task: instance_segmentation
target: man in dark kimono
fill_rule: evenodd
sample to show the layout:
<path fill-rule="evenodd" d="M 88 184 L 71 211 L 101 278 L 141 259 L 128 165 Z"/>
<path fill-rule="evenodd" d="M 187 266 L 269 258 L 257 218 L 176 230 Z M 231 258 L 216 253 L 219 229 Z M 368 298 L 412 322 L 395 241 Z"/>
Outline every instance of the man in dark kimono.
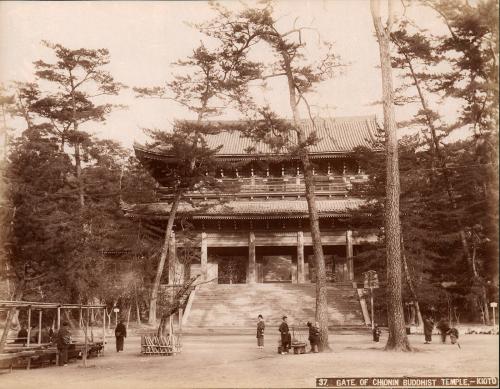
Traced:
<path fill-rule="evenodd" d="M 318 353 L 320 334 L 318 322 L 316 322 L 314 326 L 311 322 L 307 322 L 307 326 L 309 327 L 309 339 L 311 347 L 311 352 Z"/>
<path fill-rule="evenodd" d="M 264 347 L 264 336 L 265 324 L 262 315 L 258 315 L 257 332 L 256 338 L 257 337 L 258 348 L 263 349 Z"/>
<path fill-rule="evenodd" d="M 425 344 L 429 344 L 432 340 L 432 334 L 434 327 L 434 323 L 431 317 L 427 316 L 426 316 L 423 321 L 424 331 L 425 340 Z"/>
<path fill-rule="evenodd" d="M 116 348 L 117 352 L 122 351 L 123 351 L 124 341 L 124 339 L 127 335 L 126 331 L 126 327 L 121 320 L 120 321 L 116 327 L 115 330 L 116 344 Z"/>
<path fill-rule="evenodd" d="M 24 344 L 23 345 L 27 343 L 28 332 L 26 328 L 26 326 L 22 325 L 20 330 L 17 335 L 17 340 L 16 338 L 15 343 L 22 344 Z"/>
<path fill-rule="evenodd" d="M 291 344 L 291 336 L 289 332 L 289 328 L 287 322 L 287 316 L 283 316 L 282 320 L 283 320 L 279 328 L 279 332 L 281 333 L 281 347 L 282 345 L 281 351 L 282 349 L 281 354 L 283 354 L 287 353 L 290 348 Z"/>
<path fill-rule="evenodd" d="M 443 317 L 437 324 L 436 326 L 440 332 L 442 343 L 446 343 L 446 338 L 450 329 L 451 329 L 449 322 L 446 318 Z"/>
<path fill-rule="evenodd" d="M 68 350 L 71 343 L 71 333 L 69 329 L 69 322 L 62 322 L 62 328 L 58 331 L 57 338 L 57 346 L 59 358 L 59 366 L 67 366 L 68 360 Z"/>

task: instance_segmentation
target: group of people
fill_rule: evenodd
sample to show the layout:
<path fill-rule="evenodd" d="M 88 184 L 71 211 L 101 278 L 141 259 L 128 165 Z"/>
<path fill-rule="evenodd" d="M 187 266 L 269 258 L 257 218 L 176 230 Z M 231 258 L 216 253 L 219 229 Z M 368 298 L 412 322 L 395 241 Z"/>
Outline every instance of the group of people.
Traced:
<path fill-rule="evenodd" d="M 443 318 L 436 323 L 435 324 L 431 316 L 426 315 L 423 320 L 424 334 L 425 344 L 428 344 L 432 342 L 432 335 L 435 327 L 439 330 L 442 343 L 446 343 L 447 337 L 450 337 L 451 344 L 456 344 L 459 337 L 459 333 L 457 329 L 453 327 L 451 327 L 449 321 L 445 318 Z M 379 342 L 381 331 L 377 324 L 374 324 L 373 331 L 372 330 L 373 337 L 373 341 Z"/>
<path fill-rule="evenodd" d="M 277 330 L 280 332 L 281 339 L 280 341 L 281 345 L 279 350 L 281 354 L 288 354 L 291 347 L 292 341 L 290 331 L 287 320 L 287 316 L 286 315 L 282 317 L 282 322 Z M 317 322 L 314 325 L 310 322 L 306 322 L 309 330 L 309 335 L 308 339 L 310 343 L 311 348 L 311 352 L 317 353 L 319 349 L 320 339 L 320 333 L 319 326 Z M 257 329 L 257 336 L 256 334 L 258 348 L 263 349 L 264 347 L 264 337 L 265 325 L 264 321 L 263 316 L 259 314 L 258 316 Z"/>
<path fill-rule="evenodd" d="M 457 329 L 453 327 L 451 327 L 449 321 L 444 317 L 435 324 L 431 316 L 426 316 L 423 321 L 424 327 L 425 344 L 428 344 L 432 342 L 432 334 L 435 326 L 439 330 L 441 338 L 442 343 L 446 343 L 447 336 L 450 336 L 450 340 L 452 344 L 457 343 L 459 337 L 459 333 Z"/>
<path fill-rule="evenodd" d="M 62 326 L 58 332 L 54 333 L 53 329 L 49 326 L 42 329 L 40 336 L 41 343 L 55 343 L 58 351 L 59 359 L 59 366 L 66 366 L 68 361 L 68 350 L 71 343 L 71 333 L 69 329 L 69 322 L 63 322 Z M 39 332 L 38 328 L 33 327 L 29 334 L 25 325 L 22 325 L 17 335 L 15 343 L 25 346 L 29 336 L 30 343 L 38 344 Z"/>
<path fill-rule="evenodd" d="M 42 328 L 40 337 L 41 343 L 51 343 L 54 338 L 54 333 L 53 329 L 49 326 Z M 28 331 L 26 326 L 22 325 L 18 333 L 16 338 L 15 343 L 24 345 L 27 344 L 28 336 Z M 33 326 L 29 334 L 30 343 L 38 343 L 39 333 L 38 327 Z"/>

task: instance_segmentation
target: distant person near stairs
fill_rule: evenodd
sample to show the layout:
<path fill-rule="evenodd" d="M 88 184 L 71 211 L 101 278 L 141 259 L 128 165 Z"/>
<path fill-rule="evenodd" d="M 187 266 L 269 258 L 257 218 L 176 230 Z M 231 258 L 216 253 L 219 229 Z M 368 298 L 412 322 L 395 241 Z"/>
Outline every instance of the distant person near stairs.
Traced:
<path fill-rule="evenodd" d="M 265 324 L 263 318 L 263 316 L 259 314 L 258 316 L 257 331 L 257 336 L 256 334 L 257 340 L 258 348 L 263 349 L 264 347 L 264 336 Z"/>

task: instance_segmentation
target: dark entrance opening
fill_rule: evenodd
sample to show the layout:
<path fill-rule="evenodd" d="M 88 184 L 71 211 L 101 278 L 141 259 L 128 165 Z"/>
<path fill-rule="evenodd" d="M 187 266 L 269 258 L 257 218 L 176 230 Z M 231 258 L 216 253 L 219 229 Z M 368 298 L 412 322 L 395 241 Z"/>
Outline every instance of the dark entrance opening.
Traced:
<path fill-rule="evenodd" d="M 262 260 L 263 282 L 292 282 L 292 257 L 287 255 L 272 255 L 270 256 L 263 256 Z"/>
<path fill-rule="evenodd" d="M 217 267 L 217 278 L 219 284 L 231 284 L 246 283 L 248 262 L 248 249 L 245 247 L 209 247 L 209 264 L 212 264 Z"/>
<path fill-rule="evenodd" d="M 230 257 L 220 257 L 218 260 L 218 284 L 225 284 L 246 283 L 246 264 L 247 262 L 245 257 L 237 256 Z"/>
<path fill-rule="evenodd" d="M 345 246 L 323 246 L 327 282 L 340 282 L 349 281 L 349 274 L 347 264 L 347 260 L 345 256 Z M 305 248 L 305 255 L 307 259 L 307 264 L 309 272 L 309 280 L 314 283 L 316 280 L 316 274 L 315 270 L 314 257 L 312 253 L 312 247 L 309 246 Z"/>
<path fill-rule="evenodd" d="M 296 247 L 286 246 L 260 246 L 256 248 L 257 270 L 257 282 L 268 283 L 290 283 L 296 280 L 297 275 L 296 252 Z"/>

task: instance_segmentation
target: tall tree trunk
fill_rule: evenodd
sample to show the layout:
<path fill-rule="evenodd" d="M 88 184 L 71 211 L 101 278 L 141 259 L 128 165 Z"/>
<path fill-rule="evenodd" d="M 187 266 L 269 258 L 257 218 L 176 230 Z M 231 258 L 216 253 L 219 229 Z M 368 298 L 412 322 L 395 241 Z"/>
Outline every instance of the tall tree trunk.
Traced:
<path fill-rule="evenodd" d="M 81 208 L 83 208 L 85 204 L 84 195 L 84 190 L 81 172 L 81 164 L 80 145 L 77 141 L 74 146 L 75 154 L 75 170 L 78 188 L 79 198 L 79 203 Z"/>
<path fill-rule="evenodd" d="M 312 243 L 315 262 L 316 276 L 316 310 L 315 319 L 318 323 L 320 328 L 320 342 L 319 347 L 320 351 L 325 351 L 330 350 L 328 338 L 328 307 L 327 296 L 326 273 L 319 223 L 318 212 L 316 206 L 313 170 L 308 154 L 308 150 L 305 147 L 301 152 L 300 156 L 304 172 L 305 195 L 308 206 Z M 297 138 L 299 145 L 306 141 L 306 136 L 304 131 L 300 125 L 300 116 L 298 108 L 298 99 L 296 93 L 296 87 L 291 66 L 291 61 L 286 51 L 282 51 L 281 54 L 284 60 L 289 91 L 289 101 L 293 116 L 293 123 L 297 134 Z"/>
<path fill-rule="evenodd" d="M 398 142 L 397 138 L 393 98 L 392 75 L 390 48 L 390 33 L 392 26 L 393 13 L 391 0 L 388 0 L 388 19 L 386 28 L 382 23 L 380 12 L 380 0 L 371 0 L 370 4 L 373 21 L 379 46 L 382 77 L 384 124 L 387 161 L 386 173 L 387 177 L 386 186 L 386 196 L 384 218 L 386 249 L 387 277 L 387 292 L 388 298 L 387 307 L 389 335 L 385 350 L 409 351 L 411 348 L 406 333 L 402 299 L 401 246 L 400 242 L 401 232 L 399 209 L 400 186 L 398 160 Z"/>
<path fill-rule="evenodd" d="M 6 109 L 5 105 L 2 105 L 3 128 L 3 149 L 4 147 L 2 159 L 3 159 L 4 164 L 7 160 L 8 148 L 8 132 L 6 116 Z"/>
<path fill-rule="evenodd" d="M 170 237 L 172 233 L 174 221 L 182 193 L 180 190 L 175 194 L 172 204 L 165 232 L 164 241 L 157 270 L 155 279 L 151 293 L 151 296 L 149 310 L 149 324 L 156 325 L 157 305 L 157 301 L 159 288 L 162 275 L 168 253 L 170 241 L 171 241 Z"/>
<path fill-rule="evenodd" d="M 70 92 L 72 108 L 72 116 L 71 120 L 73 125 L 73 129 L 75 136 L 74 142 L 75 158 L 75 170 L 78 187 L 79 195 L 79 199 L 80 207 L 83 208 L 85 203 L 84 196 L 84 190 L 83 183 L 81 175 L 81 171 L 80 138 L 78 132 L 77 108 L 76 101 L 76 93 L 77 93 L 72 72 L 73 71 L 69 70 L 69 74 L 71 90 Z"/>
<path fill-rule="evenodd" d="M 135 289 L 135 294 L 136 312 L 136 318 L 138 326 L 142 325 L 141 324 L 141 320 L 140 311 L 139 301 L 136 287 Z"/>
<path fill-rule="evenodd" d="M 423 327 L 423 320 L 416 291 L 409 269 L 407 262 L 406 253 L 405 249 L 403 236 L 401 236 L 401 246 L 403 267 L 404 273 L 408 286 L 410 293 L 412 297 L 415 308 L 417 315 L 418 325 Z"/>
<path fill-rule="evenodd" d="M 129 326 L 130 318 L 131 313 L 132 305 L 130 304 L 127 311 L 126 327 L 128 331 Z"/>

